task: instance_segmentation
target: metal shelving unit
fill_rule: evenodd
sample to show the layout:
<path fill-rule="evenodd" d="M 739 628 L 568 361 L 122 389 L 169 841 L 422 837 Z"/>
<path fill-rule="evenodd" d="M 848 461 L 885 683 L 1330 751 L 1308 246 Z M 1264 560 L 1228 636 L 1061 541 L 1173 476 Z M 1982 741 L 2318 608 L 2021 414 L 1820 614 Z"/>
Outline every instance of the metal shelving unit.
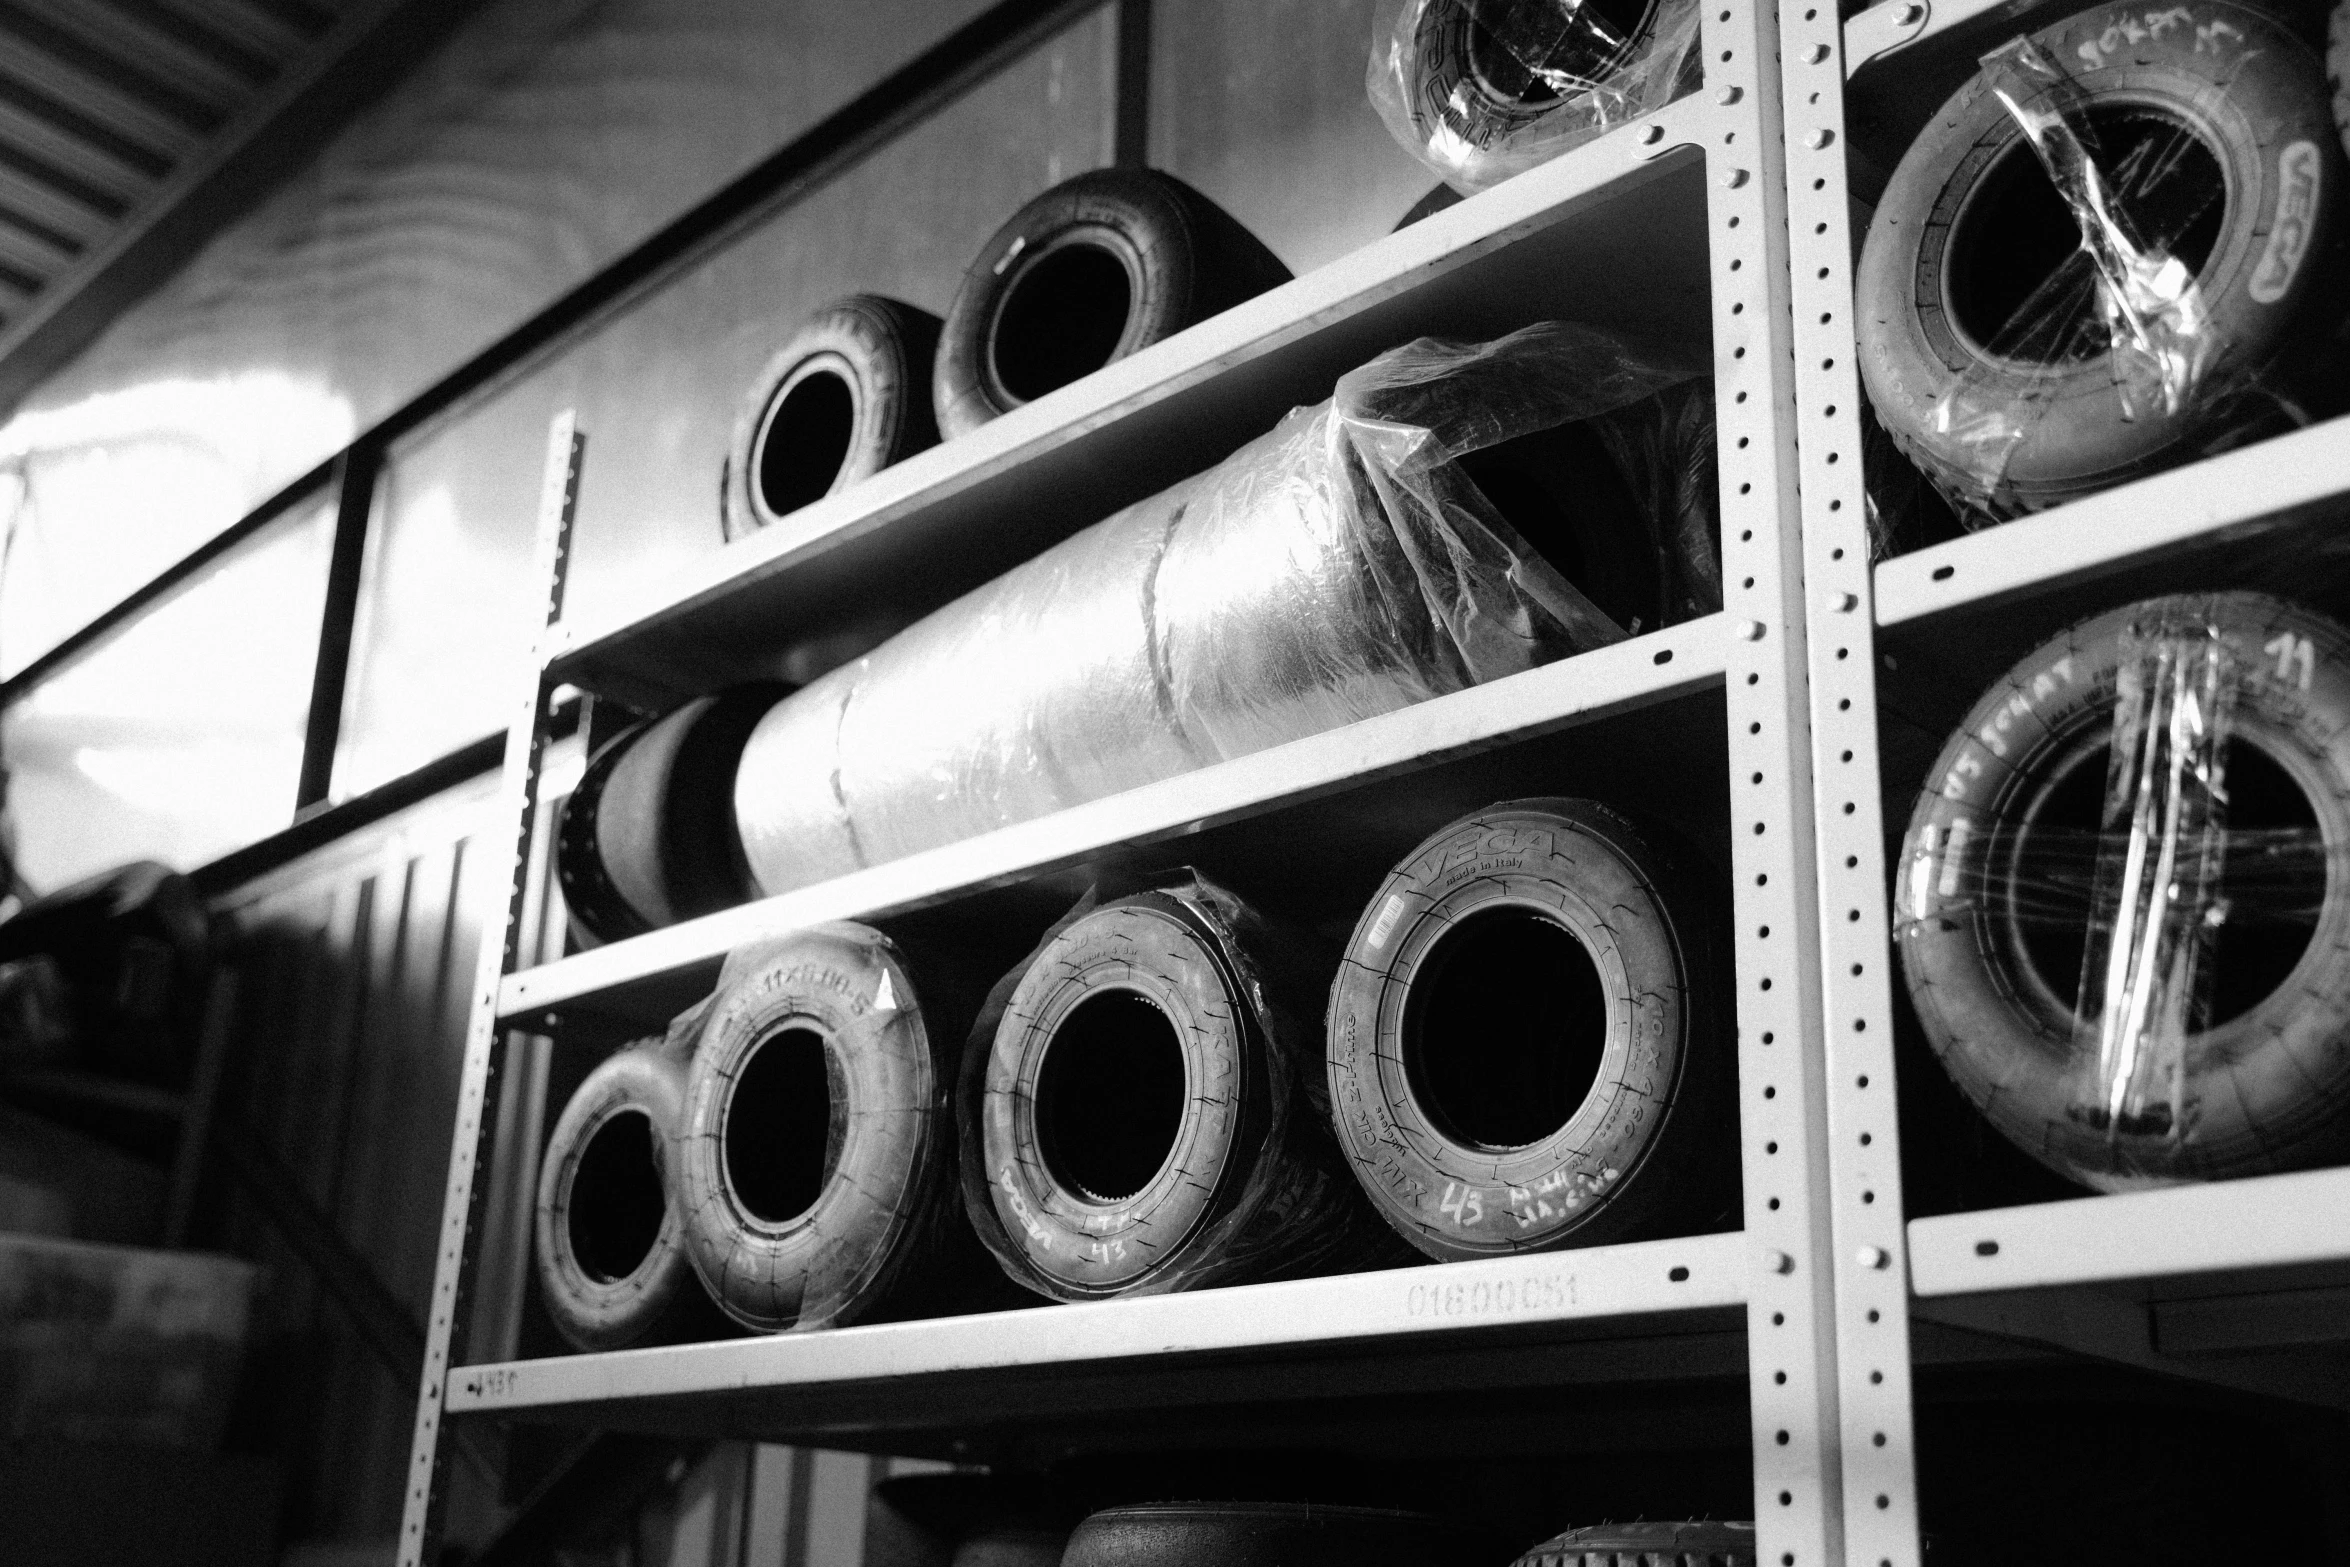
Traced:
<path fill-rule="evenodd" d="M 1700 92 L 882 474 L 649 589 L 629 611 L 586 624 L 561 617 L 564 564 L 584 438 L 557 422 L 540 532 L 549 629 L 518 687 L 503 788 L 515 876 L 505 942 L 485 943 L 463 1080 L 401 1548 L 404 1565 L 430 1559 L 446 1420 L 523 1419 L 620 1429 L 787 1439 L 916 1455 L 999 1455 L 1130 1427 L 1139 1412 L 1203 1442 L 1321 1416 L 1340 1429 L 1535 1418 L 1567 1388 L 1632 1409 L 1665 1385 L 1742 1386 L 1763 1549 L 1779 1567 L 1824 1567 L 1843 1558 L 1828 1212 L 1827 1086 L 1809 1042 L 1821 1034 L 1809 719 L 1795 474 L 1796 409 L 1774 15 L 1732 5 L 1705 14 L 1707 82 Z M 1198 857 L 1270 863 L 1301 884 L 1378 867 L 1462 808 L 1533 791 L 1589 793 L 1664 812 L 1719 859 L 1734 932 L 1744 1218 L 1742 1230 L 1495 1261 L 606 1354 L 474 1364 L 462 1337 L 488 1101 L 510 1030 L 594 1045 L 659 1022 L 704 993 L 730 947 L 819 919 L 922 917 L 1042 925 L 1084 867 Z M 795 624 L 888 592 L 915 609 L 937 605 L 1067 534 L 1218 459 L 1375 352 L 1418 335 L 1486 336 L 1557 316 L 1710 347 L 1717 394 L 1726 606 L 1721 614 L 1118 797 L 516 973 L 514 952 L 544 715 L 558 685 L 653 707 L 757 673 Z"/>
<path fill-rule="evenodd" d="M 1900 828 L 1932 752 L 1909 761 L 1887 732 L 1906 710 L 1949 711 L 1948 725 L 2021 654 L 2081 615 L 2155 593 L 2233 585 L 2292 593 L 2292 545 L 2350 498 L 2350 419 L 2328 422 L 1871 566 L 1866 532 L 1853 311 L 1859 203 L 1872 199 L 1915 127 L 1967 77 L 1984 49 L 2078 7 L 1889 0 L 1842 21 L 1825 0 L 1785 0 L 1780 9 L 1814 764 L 1829 1156 L 1847 1561 L 1858 1567 L 1914 1567 L 1920 1562 L 1912 1368 L 1961 1354 L 2060 1353 L 2333 1409 L 2350 1408 L 2338 1347 L 2350 1328 L 2350 1169 L 1969 1211 L 1917 1214 L 1905 1203 L 1895 1090 L 1896 974 L 1889 924 L 1888 827 Z"/>

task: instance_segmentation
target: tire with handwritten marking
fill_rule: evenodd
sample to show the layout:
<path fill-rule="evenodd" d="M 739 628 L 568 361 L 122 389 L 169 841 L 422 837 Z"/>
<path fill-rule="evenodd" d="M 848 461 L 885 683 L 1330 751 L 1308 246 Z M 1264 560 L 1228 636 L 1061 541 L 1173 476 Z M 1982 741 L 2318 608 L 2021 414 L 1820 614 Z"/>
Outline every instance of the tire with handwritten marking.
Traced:
<path fill-rule="evenodd" d="M 814 1327 L 866 1318 L 919 1286 L 909 1275 L 933 1264 L 954 1215 L 950 1060 L 939 1052 L 959 1020 L 936 1033 L 898 946 L 868 926 L 821 925 L 731 957 L 702 1020 L 686 1087 L 676 1195 L 692 1266 L 727 1315 L 761 1332 Z"/>
<path fill-rule="evenodd" d="M 2273 390 L 2289 398 L 2338 319 L 2350 173 L 2330 111 L 2323 65 L 2283 21 L 2232 0 L 2142 1 L 2089 8 L 2032 36 L 2042 55 L 2071 79 L 2023 95 L 2023 113 L 2067 113 L 2150 257 L 2157 249 L 2191 268 L 2201 321 L 2179 332 L 2189 389 L 2167 401 L 2152 381 L 2124 395 L 2076 218 L 2047 176 L 2016 117 L 1980 72 L 1945 103 L 1903 157 L 1873 217 L 1856 278 L 1856 333 L 1865 388 L 1886 430 L 1912 461 L 1994 519 L 2038 510 L 2282 426 Z"/>
<path fill-rule="evenodd" d="M 2003 1135 L 2051 1170 L 2103 1191 L 2307 1167 L 2350 1160 L 2350 1053 L 2340 1046 L 2350 1013 L 2350 761 L 2350 629 L 2269 595 L 2234 592 L 2147 600 L 2082 621 L 2020 662 L 1978 703 L 1938 758 L 1911 818 L 1896 873 L 1894 923 L 1908 990 L 1928 1042 L 1960 1090 Z M 2100 1125 L 2091 1084 L 2099 1022 L 2076 1016 L 2096 854 L 2101 852 L 2110 742 L 2131 628 L 2175 623 L 2184 617 L 2223 641 L 2234 674 L 2224 779 L 2231 846 L 2222 871 L 2223 922 L 2207 958 L 2211 988 L 2205 1026 L 2186 1036 L 2177 1114 L 2164 1125 Z"/>
<path fill-rule="evenodd" d="M 1400 1261 L 1347 1178 L 1306 1075 L 1318 1060 L 1310 1024 L 1315 990 L 1326 973 L 1218 888 L 1124 896 L 1078 916 L 1050 935 L 1013 983 L 985 1040 L 974 1039 L 965 1091 L 965 1206 L 1011 1278 L 1042 1295 L 1071 1300 L 1199 1287 Z"/>
<path fill-rule="evenodd" d="M 569 1099 L 548 1141 L 539 1177 L 534 1230 L 536 1261 L 542 1299 L 556 1328 L 573 1346 L 594 1352 L 705 1336 L 723 1326 L 686 1257 L 683 1232 L 668 1194 L 676 1167 L 675 1139 L 686 1083 L 684 1052 L 656 1038 L 621 1050 L 594 1069 Z"/>
<path fill-rule="evenodd" d="M 1716 1020 L 1724 989 L 1711 897 L 1645 830 L 1606 806 L 1583 800 L 1533 799 L 1501 803 L 1442 828 L 1393 870 L 1358 922 L 1328 1001 L 1327 1062 L 1335 1125 L 1357 1177 L 1386 1221 L 1428 1256 L 1448 1260 L 1598 1243 L 1735 1214 L 1734 1055 Z"/>

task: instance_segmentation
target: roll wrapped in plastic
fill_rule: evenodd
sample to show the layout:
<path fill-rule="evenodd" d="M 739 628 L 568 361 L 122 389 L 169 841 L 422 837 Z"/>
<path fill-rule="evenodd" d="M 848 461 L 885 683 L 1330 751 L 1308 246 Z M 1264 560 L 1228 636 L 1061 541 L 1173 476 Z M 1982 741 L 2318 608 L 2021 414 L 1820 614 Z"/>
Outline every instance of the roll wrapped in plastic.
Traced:
<path fill-rule="evenodd" d="M 1299 411 L 1210 471 L 1110 517 L 968 595 L 775 706 L 746 745 L 734 795 L 746 856 L 761 889 L 773 894 L 1036 817 L 1535 667 L 1624 637 L 1625 631 L 1541 557 L 1456 464 L 1459 457 L 1553 426 L 1606 414 L 1692 378 L 1703 366 L 1575 324 L 1545 322 L 1484 345 L 1415 340 L 1341 377 L 1331 401 Z"/>

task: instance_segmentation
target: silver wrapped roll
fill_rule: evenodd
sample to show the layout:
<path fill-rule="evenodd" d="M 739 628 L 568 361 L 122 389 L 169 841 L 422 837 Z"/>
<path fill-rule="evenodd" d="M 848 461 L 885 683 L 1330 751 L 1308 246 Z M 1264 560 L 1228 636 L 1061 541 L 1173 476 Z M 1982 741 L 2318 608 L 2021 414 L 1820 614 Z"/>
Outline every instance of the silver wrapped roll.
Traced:
<path fill-rule="evenodd" d="M 1297 412 L 1212 470 L 1110 517 L 934 614 L 775 706 L 747 744 L 735 786 L 738 823 L 753 876 L 770 895 L 1026 820 L 1539 665 L 1625 635 L 1505 523 L 1452 459 L 1531 431 L 1603 413 L 1688 378 L 1692 367 L 1644 356 L 1589 328 L 1547 323 L 1481 346 L 1415 341 L 1343 376 L 1332 401 Z"/>

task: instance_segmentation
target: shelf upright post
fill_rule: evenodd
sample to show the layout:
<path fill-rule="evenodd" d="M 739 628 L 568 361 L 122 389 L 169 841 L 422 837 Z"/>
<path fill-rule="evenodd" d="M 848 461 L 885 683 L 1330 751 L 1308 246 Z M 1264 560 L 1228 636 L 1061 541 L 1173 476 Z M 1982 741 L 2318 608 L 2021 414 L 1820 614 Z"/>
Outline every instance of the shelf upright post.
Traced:
<path fill-rule="evenodd" d="M 1808 586 L 1822 980 L 1827 1021 L 1831 1213 L 1839 1268 L 1836 1312 L 1850 1562 L 1857 1567 L 1919 1567 L 1909 1339 L 1909 1288 L 1892 1051 L 1889 921 L 1879 766 L 1871 567 L 1859 419 L 1861 394 L 1853 352 L 1854 284 L 1844 122 L 1845 50 L 1838 7 L 1823 0 L 1783 0 L 1781 65 L 1788 178 L 1805 582 Z"/>
<path fill-rule="evenodd" d="M 1744 1219 L 1747 1248 L 1749 1397 L 1759 1558 L 1768 1567 L 1832 1567 L 1842 1559 L 1842 1526 L 1830 1236 L 1823 1200 L 1827 1168 L 1825 1085 L 1816 1044 L 1821 1024 L 1802 565 L 1797 520 L 1794 359 L 1787 248 L 1787 199 L 1777 74 L 1778 18 L 1770 4 L 1704 0 L 1705 88 L 1717 111 L 1707 117 L 1708 226 L 1728 654 L 1726 659 Z"/>
<path fill-rule="evenodd" d="M 508 728 L 494 831 L 504 831 L 505 875 L 496 921 L 483 924 L 462 1068 L 397 1560 L 400 1567 L 429 1567 L 440 1530 L 444 1460 L 440 1440 L 446 1374 L 464 1353 L 462 1321 L 475 1257 L 474 1230 L 483 1187 L 474 1180 L 491 1125 L 487 1114 L 507 1040 L 498 1020 L 499 983 L 515 965 L 528 879 L 530 832 L 535 814 L 548 708 L 546 637 L 533 637 Z M 542 629 L 554 626 L 561 615 L 584 439 L 568 409 L 551 420 L 537 524 L 532 580 L 544 585 Z"/>

